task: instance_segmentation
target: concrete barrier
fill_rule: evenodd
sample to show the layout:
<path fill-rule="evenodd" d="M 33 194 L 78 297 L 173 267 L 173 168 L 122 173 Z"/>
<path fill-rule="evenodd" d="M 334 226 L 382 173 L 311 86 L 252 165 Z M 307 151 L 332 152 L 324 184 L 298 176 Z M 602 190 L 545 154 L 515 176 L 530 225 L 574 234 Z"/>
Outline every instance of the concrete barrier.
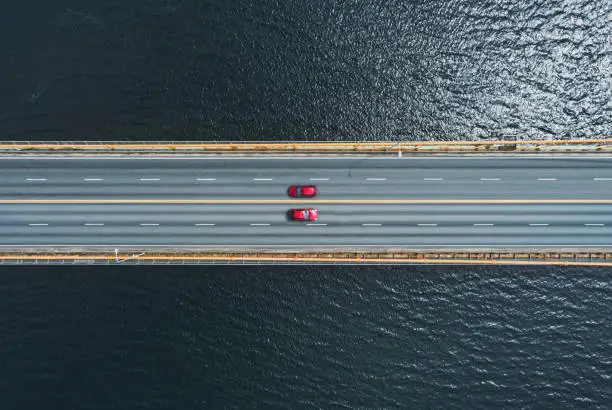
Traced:
<path fill-rule="evenodd" d="M 123 250 L 117 253 L 96 251 L 68 252 L 0 252 L 0 264 L 120 264 L 254 264 L 383 264 L 387 265 L 404 264 L 503 265 L 546 265 L 569 266 L 591 266 L 612 267 L 612 253 L 604 252 L 567 252 L 563 253 L 547 252 L 531 253 L 509 252 L 335 252 L 181 252 L 147 252 L 143 250 Z"/>
<path fill-rule="evenodd" d="M 166 154 L 181 153 L 297 153 L 377 153 L 381 154 L 390 153 L 465 152 L 605 152 L 612 151 L 612 138 L 601 139 L 537 140 L 462 141 L 430 141 L 340 142 L 195 142 L 182 143 L 172 142 L 148 142 L 136 143 L 114 142 L 5 142 L 0 145 L 0 153 L 105 153 L 162 153 Z"/>

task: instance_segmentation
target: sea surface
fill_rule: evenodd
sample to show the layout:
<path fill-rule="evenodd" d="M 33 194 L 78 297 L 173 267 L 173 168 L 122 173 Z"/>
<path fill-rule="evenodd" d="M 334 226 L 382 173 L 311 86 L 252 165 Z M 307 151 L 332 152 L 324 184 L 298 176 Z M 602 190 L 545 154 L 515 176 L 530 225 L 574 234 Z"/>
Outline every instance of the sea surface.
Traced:
<path fill-rule="evenodd" d="M 396 267 L 299 266 L 141 267 L 37 267 L 0 267 L 0 410 L 25 409 L 409 408 L 424 409 L 612 409 L 612 272 L 608 269 L 422 266 Z M 462 0 L 458 1 L 342 0 L 181 0 L 26 0 L 6 2 L 0 14 L 0 140 L 180 141 L 385 140 L 448 140 L 510 137 L 540 139 L 612 137 L 612 3 L 608 0 Z"/>

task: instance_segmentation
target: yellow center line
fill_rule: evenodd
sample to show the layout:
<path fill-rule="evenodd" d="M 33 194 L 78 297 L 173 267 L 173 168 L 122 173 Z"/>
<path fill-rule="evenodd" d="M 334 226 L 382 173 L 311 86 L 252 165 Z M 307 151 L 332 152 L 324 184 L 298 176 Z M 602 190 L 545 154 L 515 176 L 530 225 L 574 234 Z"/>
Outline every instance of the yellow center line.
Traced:
<path fill-rule="evenodd" d="M 252 204 L 292 204 L 302 206 L 306 204 L 390 204 L 490 204 L 612 204 L 612 199 L 336 199 L 297 200 L 285 199 L 69 199 L 0 199 L 0 204 Z"/>

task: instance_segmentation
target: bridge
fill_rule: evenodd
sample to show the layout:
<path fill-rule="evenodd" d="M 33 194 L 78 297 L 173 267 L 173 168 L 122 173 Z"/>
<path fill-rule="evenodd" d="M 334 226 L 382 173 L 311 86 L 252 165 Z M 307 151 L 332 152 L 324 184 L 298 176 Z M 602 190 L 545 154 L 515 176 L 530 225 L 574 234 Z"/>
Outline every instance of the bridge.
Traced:
<path fill-rule="evenodd" d="M 0 261 L 9 262 L 34 260 L 91 261 L 144 260 L 153 253 L 158 260 L 188 259 L 217 260 L 209 255 L 226 255 L 225 260 L 298 261 L 321 262 L 320 254 L 327 254 L 328 261 L 373 260 L 367 254 L 402 253 L 403 257 L 388 258 L 387 262 L 427 262 L 425 255 L 438 254 L 437 261 L 492 260 L 511 262 L 531 262 L 535 253 L 539 263 L 595 263 L 606 263 L 612 243 L 612 162 L 607 139 L 593 143 L 526 143 L 528 151 L 518 155 L 516 142 L 486 143 L 504 149 L 480 149 L 479 143 L 437 144 L 433 155 L 412 155 L 409 147 L 390 143 L 369 145 L 367 149 L 329 149 L 330 145 L 312 147 L 304 154 L 297 148 L 271 150 L 217 149 L 212 153 L 193 152 L 180 145 L 166 146 L 167 152 L 157 146 L 120 148 L 81 146 L 4 144 L 0 146 L 0 250 Z M 293 200 L 286 195 L 289 184 L 315 184 L 321 190 L 317 198 Z M 289 208 L 317 207 L 320 219 L 309 223 L 293 222 L 286 216 Z"/>

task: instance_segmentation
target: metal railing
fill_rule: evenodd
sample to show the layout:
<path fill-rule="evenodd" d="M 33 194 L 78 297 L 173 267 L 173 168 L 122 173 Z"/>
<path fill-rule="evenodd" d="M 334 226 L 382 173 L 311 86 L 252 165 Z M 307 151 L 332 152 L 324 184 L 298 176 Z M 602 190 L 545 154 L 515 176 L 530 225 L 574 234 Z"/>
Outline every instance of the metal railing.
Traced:
<path fill-rule="evenodd" d="M 116 140 L 110 141 L 106 140 L 54 141 L 0 141 L 0 145 L 25 146 L 47 145 L 68 146 L 89 145 L 93 146 L 134 145 L 150 146 L 195 145 L 380 145 L 380 144 L 393 147 L 401 145 L 487 145 L 510 144 L 528 145 L 532 144 L 539 145 L 590 144 L 612 144 L 612 138 L 586 139 L 527 140 L 522 140 L 514 137 L 499 139 L 451 141 L 421 140 L 397 140 L 392 137 L 383 138 L 355 140 L 314 141 L 292 140 L 270 141 L 236 141 L 200 140 L 184 140 L 180 141 L 172 140 L 150 140 L 146 141 Z"/>

